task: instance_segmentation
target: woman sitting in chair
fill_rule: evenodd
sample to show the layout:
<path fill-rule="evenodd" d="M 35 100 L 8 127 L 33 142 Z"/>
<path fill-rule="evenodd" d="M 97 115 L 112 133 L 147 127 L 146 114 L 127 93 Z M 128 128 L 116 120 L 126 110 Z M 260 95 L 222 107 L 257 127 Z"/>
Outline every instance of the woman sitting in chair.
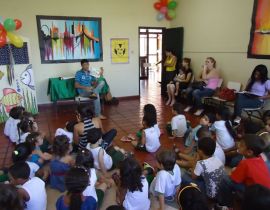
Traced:
<path fill-rule="evenodd" d="M 205 86 L 200 87 L 198 88 L 193 86 L 192 88 L 188 88 L 187 91 L 187 98 L 189 106 L 183 111 L 188 112 L 193 106 L 198 110 L 193 114 L 197 116 L 198 116 L 202 114 L 203 110 L 203 106 L 202 101 L 203 97 L 209 97 L 214 95 L 215 91 L 219 84 L 220 80 L 219 72 L 216 68 L 216 62 L 214 58 L 210 57 L 206 58 L 205 63 L 202 67 L 203 68 L 201 74 L 200 78 L 196 81 L 204 82 Z"/>
<path fill-rule="evenodd" d="M 268 71 L 266 66 L 261 64 L 256 66 L 253 71 L 245 89 L 246 90 L 242 92 L 237 94 L 237 97 L 235 102 L 234 111 L 235 123 L 240 123 L 241 117 L 241 113 L 244 108 L 257 108 L 261 107 L 264 102 L 265 99 L 269 99 L 270 97 L 270 81 L 268 78 Z"/>
<path fill-rule="evenodd" d="M 168 105 L 173 106 L 173 105 L 175 102 L 175 96 L 177 96 L 179 92 L 180 91 L 187 88 L 189 85 L 191 81 L 193 73 L 191 68 L 190 67 L 191 59 L 189 58 L 183 58 L 181 66 L 179 70 L 179 74 L 175 76 L 174 80 L 172 81 L 168 84 L 167 84 L 168 102 L 167 100 L 166 105 Z"/>

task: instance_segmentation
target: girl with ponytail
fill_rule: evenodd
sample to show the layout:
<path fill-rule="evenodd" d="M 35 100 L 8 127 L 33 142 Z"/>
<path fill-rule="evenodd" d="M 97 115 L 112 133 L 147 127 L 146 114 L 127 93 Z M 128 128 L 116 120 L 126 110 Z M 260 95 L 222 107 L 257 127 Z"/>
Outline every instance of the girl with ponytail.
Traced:
<path fill-rule="evenodd" d="M 226 150 L 234 148 L 235 146 L 234 138 L 236 137 L 236 133 L 234 130 L 230 119 L 231 117 L 229 109 L 223 107 L 223 108 L 218 110 L 216 114 L 216 117 L 217 121 L 215 121 L 212 128 L 216 132 L 216 136 L 217 142 L 221 147 L 224 150 Z"/>
<path fill-rule="evenodd" d="M 97 208 L 97 203 L 95 199 L 91 196 L 83 196 L 83 192 L 89 184 L 89 174 L 88 174 L 86 169 L 82 167 L 75 167 L 70 169 L 67 173 L 65 177 L 65 183 L 67 191 L 67 193 L 58 198 L 58 199 L 56 203 L 56 210 L 96 210 Z"/>

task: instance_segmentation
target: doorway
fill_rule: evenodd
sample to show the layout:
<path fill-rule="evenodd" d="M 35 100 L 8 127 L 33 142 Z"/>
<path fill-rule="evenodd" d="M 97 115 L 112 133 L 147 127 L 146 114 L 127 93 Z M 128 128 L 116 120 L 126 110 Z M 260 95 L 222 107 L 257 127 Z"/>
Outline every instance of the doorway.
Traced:
<path fill-rule="evenodd" d="M 139 72 L 140 84 L 145 83 L 156 83 L 161 80 L 161 63 L 158 62 L 162 60 L 162 36 L 163 28 L 151 27 L 139 27 Z"/>

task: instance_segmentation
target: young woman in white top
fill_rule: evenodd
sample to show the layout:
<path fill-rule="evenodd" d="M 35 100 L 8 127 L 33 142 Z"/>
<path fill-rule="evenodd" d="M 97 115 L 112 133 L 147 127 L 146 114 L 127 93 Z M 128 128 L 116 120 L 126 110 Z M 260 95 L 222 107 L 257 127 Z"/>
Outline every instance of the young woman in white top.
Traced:
<path fill-rule="evenodd" d="M 212 126 L 211 130 L 215 131 L 216 135 L 216 140 L 217 142 L 225 152 L 231 149 L 235 149 L 235 143 L 234 139 L 236 136 L 236 132 L 233 130 L 231 121 L 230 120 L 230 113 L 229 109 L 225 108 L 221 108 L 223 109 L 219 109 L 216 114 L 216 119 L 217 119 Z"/>
<path fill-rule="evenodd" d="M 27 163 L 23 162 L 18 162 L 9 168 L 10 180 L 11 184 L 22 186 L 18 189 L 18 191 L 22 198 L 25 203 L 26 207 L 25 210 L 46 210 L 47 206 L 47 196 L 44 181 L 37 177 L 29 178 L 30 173 L 30 169 Z"/>
<path fill-rule="evenodd" d="M 133 158 L 129 157 L 124 160 L 120 165 L 120 178 L 119 175 L 114 175 L 114 180 L 117 186 L 117 203 L 121 205 L 127 210 L 149 210 L 150 208 L 150 201 L 148 197 L 148 183 L 145 176 L 143 176 L 142 171 L 142 169 L 139 163 Z"/>

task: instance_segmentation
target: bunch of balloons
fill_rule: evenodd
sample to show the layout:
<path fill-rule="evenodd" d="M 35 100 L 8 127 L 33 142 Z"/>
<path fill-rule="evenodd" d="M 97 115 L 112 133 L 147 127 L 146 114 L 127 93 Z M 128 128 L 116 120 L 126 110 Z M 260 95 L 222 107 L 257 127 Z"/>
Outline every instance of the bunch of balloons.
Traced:
<path fill-rule="evenodd" d="M 154 8 L 159 12 L 156 17 L 157 20 L 160 21 L 164 19 L 165 17 L 167 20 L 171 20 L 175 18 L 176 16 L 175 8 L 177 7 L 177 2 L 174 0 L 161 0 L 159 1 L 154 3 Z"/>
<path fill-rule="evenodd" d="M 20 21 L 22 20 L 9 18 L 5 20 L 3 24 L 0 23 L 0 48 L 6 45 L 7 43 L 7 38 L 8 38 L 10 43 L 14 45 L 15 47 L 19 48 L 23 47 L 23 39 L 19 36 L 13 33 L 13 31 L 20 29 L 22 26 L 22 22 Z"/>

